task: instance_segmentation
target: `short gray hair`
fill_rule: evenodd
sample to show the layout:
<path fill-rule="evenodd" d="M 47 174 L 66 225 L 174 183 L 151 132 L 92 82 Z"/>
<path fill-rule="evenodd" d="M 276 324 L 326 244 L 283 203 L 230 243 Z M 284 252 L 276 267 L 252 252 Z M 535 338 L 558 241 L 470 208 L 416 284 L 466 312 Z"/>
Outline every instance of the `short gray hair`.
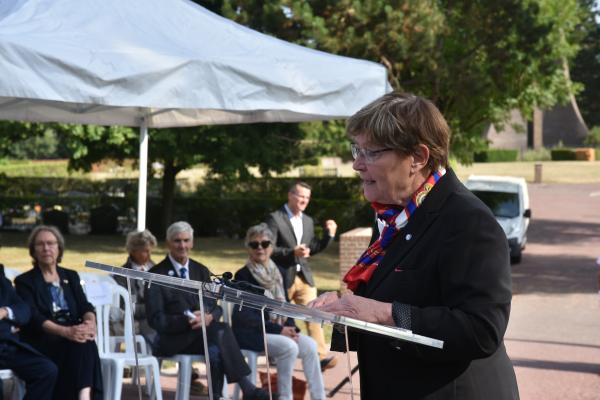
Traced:
<path fill-rule="evenodd" d="M 361 109 L 348 119 L 346 127 L 347 135 L 352 139 L 357 136 L 364 134 L 368 144 L 380 145 L 397 151 L 406 156 L 412 154 L 420 144 L 427 146 L 430 152 L 428 163 L 428 168 L 432 171 L 448 166 L 448 159 L 450 135 L 450 128 L 438 108 L 428 99 L 408 93 L 391 92 L 375 100 Z"/>
<path fill-rule="evenodd" d="M 29 253 L 33 260 L 33 265 L 36 266 L 38 262 L 35 256 L 35 242 L 38 235 L 42 232 L 50 232 L 56 238 L 59 251 L 57 258 L 57 263 L 61 263 L 64 252 L 65 246 L 65 241 L 63 236 L 58 228 L 54 226 L 48 225 L 37 225 L 31 232 L 28 238 L 28 243 Z"/>
<path fill-rule="evenodd" d="M 274 235 L 266 223 L 261 223 L 250 227 L 247 231 L 245 239 L 245 245 L 247 246 L 251 238 L 257 236 L 267 236 L 274 246 Z"/>
<path fill-rule="evenodd" d="M 133 231 L 128 233 L 126 240 L 126 248 L 129 253 L 149 247 L 157 247 L 157 241 L 154 235 L 148 230 L 142 231 Z"/>
<path fill-rule="evenodd" d="M 170 242 L 173 238 L 176 235 L 180 233 L 185 232 L 190 233 L 190 234 L 193 239 L 193 230 L 192 226 L 188 223 L 184 221 L 177 221 L 169 226 L 166 232 L 166 240 Z"/>

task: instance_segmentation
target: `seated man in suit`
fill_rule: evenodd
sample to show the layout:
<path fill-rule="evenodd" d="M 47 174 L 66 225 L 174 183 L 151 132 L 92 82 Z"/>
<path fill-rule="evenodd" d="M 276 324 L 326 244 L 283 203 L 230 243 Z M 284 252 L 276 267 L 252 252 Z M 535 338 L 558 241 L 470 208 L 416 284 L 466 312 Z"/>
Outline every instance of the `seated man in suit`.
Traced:
<path fill-rule="evenodd" d="M 159 333 L 155 343 L 154 354 L 158 356 L 169 356 L 177 354 L 205 354 L 202 332 L 202 325 L 198 294 L 177 288 L 154 284 L 146 289 L 146 314 L 149 324 Z M 268 392 L 253 385 L 248 378 L 250 370 L 241 353 L 239 346 L 229 325 L 219 322 L 222 312 L 214 300 L 204 299 L 206 331 L 209 345 L 208 351 L 213 392 L 217 396 L 221 393 L 225 375 L 228 381 L 238 383 L 243 391 L 244 399 L 269 399 Z M 169 252 L 164 260 L 153 267 L 149 272 L 188 279 L 209 282 L 211 274 L 207 267 L 189 258 L 189 253 L 193 246 L 193 229 L 187 222 L 179 221 L 168 227 L 166 234 L 166 241 Z"/>
<path fill-rule="evenodd" d="M 32 315 L 29 307 L 17 294 L 10 281 L 5 277 L 4 266 L 0 264 L 0 369 L 10 369 L 21 379 L 26 382 L 26 392 L 24 400 L 51 399 L 58 371 L 54 363 L 27 344 L 20 341 L 17 335 L 18 327 L 26 324 Z M 0 399 L 2 394 L 0 384 Z"/>

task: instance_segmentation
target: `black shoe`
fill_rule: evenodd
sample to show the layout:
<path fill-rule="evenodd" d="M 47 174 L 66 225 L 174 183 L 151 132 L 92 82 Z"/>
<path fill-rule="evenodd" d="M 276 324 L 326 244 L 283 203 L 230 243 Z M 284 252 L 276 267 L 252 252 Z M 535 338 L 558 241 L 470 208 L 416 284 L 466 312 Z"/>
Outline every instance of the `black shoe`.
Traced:
<path fill-rule="evenodd" d="M 334 356 L 330 356 L 332 357 L 327 357 L 320 360 L 320 365 L 322 373 L 323 372 L 328 369 L 334 368 L 337 364 L 337 358 Z"/>
<path fill-rule="evenodd" d="M 257 387 L 250 393 L 246 395 L 246 393 L 243 397 L 244 400 L 270 400 L 269 391 L 266 389 Z M 273 393 L 272 400 L 277 400 L 279 396 L 275 393 Z"/>
<path fill-rule="evenodd" d="M 191 380 L 192 382 L 198 380 L 200 377 L 199 370 L 196 368 L 192 368 Z"/>

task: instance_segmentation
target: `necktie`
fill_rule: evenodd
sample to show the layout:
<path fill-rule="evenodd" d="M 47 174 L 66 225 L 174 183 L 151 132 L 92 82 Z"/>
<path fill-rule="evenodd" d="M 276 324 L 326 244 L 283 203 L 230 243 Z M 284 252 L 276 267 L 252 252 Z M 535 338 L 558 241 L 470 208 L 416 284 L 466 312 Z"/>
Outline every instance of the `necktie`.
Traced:
<path fill-rule="evenodd" d="M 187 279 L 187 269 L 185 268 L 181 268 L 179 271 L 180 277 L 183 279 Z"/>

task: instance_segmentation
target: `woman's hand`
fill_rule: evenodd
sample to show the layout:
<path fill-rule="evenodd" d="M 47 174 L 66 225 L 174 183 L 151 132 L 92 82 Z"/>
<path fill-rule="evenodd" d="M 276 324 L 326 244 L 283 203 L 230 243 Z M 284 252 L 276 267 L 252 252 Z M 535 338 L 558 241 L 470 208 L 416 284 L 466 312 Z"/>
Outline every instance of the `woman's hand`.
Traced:
<path fill-rule="evenodd" d="M 309 306 L 315 308 L 338 315 L 352 318 L 368 322 L 376 323 L 385 325 L 394 326 L 391 303 L 386 303 L 351 294 L 344 294 L 339 299 L 333 291 L 322 295 L 309 304 Z"/>
<path fill-rule="evenodd" d="M 95 319 L 91 318 L 89 319 L 85 319 L 83 323 L 81 324 L 86 330 L 87 341 L 88 340 L 94 340 L 96 336 L 96 323 Z"/>
<path fill-rule="evenodd" d="M 70 326 L 63 326 L 63 336 L 68 339 L 75 342 L 81 343 L 85 343 L 90 338 L 89 329 L 83 322 L 82 324 Z"/>
<path fill-rule="evenodd" d="M 318 297 L 307 304 L 308 307 L 313 308 L 321 309 L 324 306 L 331 303 L 335 302 L 339 300 L 339 297 L 337 292 L 325 292 Z"/>
<path fill-rule="evenodd" d="M 296 330 L 296 326 L 284 326 L 280 334 L 284 336 L 286 336 L 294 340 L 294 341 L 298 342 L 299 336 Z"/>

